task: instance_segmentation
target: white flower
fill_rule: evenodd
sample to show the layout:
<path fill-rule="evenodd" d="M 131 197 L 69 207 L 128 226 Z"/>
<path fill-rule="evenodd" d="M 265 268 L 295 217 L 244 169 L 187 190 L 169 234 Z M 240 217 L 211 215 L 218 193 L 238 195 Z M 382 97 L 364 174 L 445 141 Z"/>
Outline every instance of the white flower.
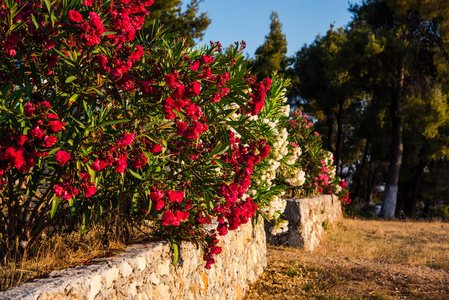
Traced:
<path fill-rule="evenodd" d="M 275 235 L 283 233 L 288 231 L 288 224 L 289 224 L 288 220 L 283 220 L 283 221 L 274 226 L 269 229 L 271 230 L 269 230 L 272 235 Z"/>

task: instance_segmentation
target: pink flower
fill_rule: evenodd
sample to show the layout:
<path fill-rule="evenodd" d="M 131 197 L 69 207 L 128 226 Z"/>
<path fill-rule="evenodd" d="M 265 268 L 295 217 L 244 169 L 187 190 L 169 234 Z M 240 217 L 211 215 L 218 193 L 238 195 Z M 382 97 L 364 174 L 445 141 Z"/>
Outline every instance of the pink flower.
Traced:
<path fill-rule="evenodd" d="M 61 122 L 58 120 L 54 121 L 51 121 L 47 124 L 51 127 L 49 128 L 52 133 L 57 133 L 64 127 L 66 123 L 65 122 Z"/>
<path fill-rule="evenodd" d="M 30 135 L 36 138 L 40 139 L 43 135 L 43 131 L 38 127 L 34 127 L 34 128 L 30 130 Z"/>
<path fill-rule="evenodd" d="M 178 191 L 178 192 L 171 190 L 169 190 L 168 193 L 168 197 L 171 203 L 172 202 L 180 202 L 184 199 L 184 195 L 183 191 Z"/>
<path fill-rule="evenodd" d="M 28 139 L 26 135 L 20 134 L 16 137 L 16 138 L 18 145 L 23 146 L 26 140 Z"/>
<path fill-rule="evenodd" d="M 44 49 L 47 50 L 49 50 L 55 47 L 55 43 L 51 40 L 47 40 L 44 45 Z"/>
<path fill-rule="evenodd" d="M 195 95 L 199 95 L 201 90 L 201 84 L 199 82 L 195 81 L 191 84 L 190 88 L 191 90 L 191 92 Z"/>
<path fill-rule="evenodd" d="M 64 193 L 65 191 L 63 187 L 64 186 L 58 185 L 60 184 L 55 184 L 53 190 L 53 191 L 56 195 L 57 197 L 61 197 Z"/>
<path fill-rule="evenodd" d="M 43 101 L 39 103 L 38 106 L 42 108 L 43 108 L 43 110 L 47 111 L 51 109 L 51 104 L 47 101 Z"/>
<path fill-rule="evenodd" d="M 95 171 L 99 171 L 103 169 L 107 166 L 107 163 L 105 161 L 101 160 L 98 157 L 97 160 L 96 158 L 92 164 L 91 163 L 91 168 Z"/>
<path fill-rule="evenodd" d="M 94 33 L 96 36 L 100 36 L 105 30 L 105 29 L 101 20 L 101 19 L 97 13 L 90 11 L 92 12 L 89 12 L 90 19 L 90 23 L 91 25 L 94 29 Z"/>
<path fill-rule="evenodd" d="M 69 200 L 73 197 L 72 194 L 66 191 L 65 191 L 63 195 L 64 200 L 68 201 Z"/>
<path fill-rule="evenodd" d="M 163 213 L 162 220 L 161 224 L 164 226 L 170 226 L 168 225 L 176 226 L 180 225 L 180 220 L 170 211 L 168 210 Z"/>
<path fill-rule="evenodd" d="M 269 145 L 265 145 L 265 147 L 260 151 L 261 153 L 261 157 L 262 159 L 266 158 L 269 154 L 270 150 L 270 146 Z"/>
<path fill-rule="evenodd" d="M 132 162 L 132 166 L 137 169 L 145 165 L 148 161 L 144 154 L 142 153 L 138 153 L 140 154 L 137 154 Z"/>
<path fill-rule="evenodd" d="M 227 223 L 222 223 L 224 224 L 220 224 L 217 226 L 217 230 L 220 236 L 225 236 L 228 232 L 227 227 Z"/>
<path fill-rule="evenodd" d="M 165 197 L 164 193 L 161 190 L 155 189 L 150 193 L 150 199 L 153 201 L 158 201 L 164 198 Z"/>
<path fill-rule="evenodd" d="M 130 58 L 133 62 L 137 61 L 142 57 L 144 52 L 142 47 L 139 44 L 136 48 L 136 49 L 132 54 Z"/>
<path fill-rule="evenodd" d="M 182 133 L 183 132 L 187 129 L 187 124 L 188 123 L 184 122 L 180 121 L 182 122 L 178 122 L 177 126 L 178 134 Z"/>
<path fill-rule="evenodd" d="M 135 135 L 132 133 L 130 133 L 124 132 L 122 136 L 118 141 L 118 142 L 121 147 L 125 147 L 129 145 L 133 142 Z"/>
<path fill-rule="evenodd" d="M 197 60 L 193 62 L 190 68 L 191 68 L 191 70 L 195 72 L 196 71 L 198 71 L 200 64 L 200 62 L 201 61 Z"/>
<path fill-rule="evenodd" d="M 155 203 L 155 207 L 157 211 L 161 210 L 165 205 L 165 202 L 162 200 L 157 201 Z"/>
<path fill-rule="evenodd" d="M 54 136 L 45 136 L 44 139 L 44 146 L 48 148 L 53 146 L 57 141 L 57 138 Z"/>
<path fill-rule="evenodd" d="M 91 185 L 87 187 L 85 191 L 85 197 L 90 197 L 95 194 L 97 190 L 95 186 Z"/>
<path fill-rule="evenodd" d="M 86 46 L 93 46 L 98 44 L 102 41 L 101 40 L 98 36 L 94 35 L 83 34 L 81 37 L 83 41 L 85 47 Z"/>
<path fill-rule="evenodd" d="M 116 172 L 121 173 L 123 173 L 127 167 L 127 161 L 125 156 L 121 156 L 123 157 L 118 158 L 115 163 L 116 168 Z"/>
<path fill-rule="evenodd" d="M 25 115 L 30 116 L 32 116 L 35 110 L 34 105 L 33 103 L 29 102 L 24 105 L 24 111 Z"/>
<path fill-rule="evenodd" d="M 71 156 L 68 152 L 63 150 L 59 150 L 55 155 L 55 159 L 58 161 L 60 166 L 63 166 L 70 160 Z"/>
<path fill-rule="evenodd" d="M 86 6 L 91 6 L 93 4 L 93 0 L 83 0 L 83 4 Z"/>
<path fill-rule="evenodd" d="M 68 14 L 69 16 L 69 18 L 72 22 L 81 23 L 83 20 L 82 16 L 78 11 L 70 10 Z"/>
<path fill-rule="evenodd" d="M 214 57 L 212 56 L 207 55 L 203 55 L 201 58 L 202 61 L 206 64 L 210 64 L 214 62 Z"/>

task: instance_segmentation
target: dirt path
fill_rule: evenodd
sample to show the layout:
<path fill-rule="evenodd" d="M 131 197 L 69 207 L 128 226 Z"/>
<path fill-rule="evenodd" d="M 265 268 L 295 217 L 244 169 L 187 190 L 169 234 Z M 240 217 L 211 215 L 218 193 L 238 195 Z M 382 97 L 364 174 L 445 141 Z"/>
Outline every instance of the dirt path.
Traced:
<path fill-rule="evenodd" d="M 247 294 L 247 299 L 396 299 L 431 299 L 440 300 L 449 299 L 449 224 L 414 222 L 392 222 L 345 220 L 332 230 L 317 250 L 312 253 L 297 249 L 268 246 L 268 266 L 263 276 Z"/>

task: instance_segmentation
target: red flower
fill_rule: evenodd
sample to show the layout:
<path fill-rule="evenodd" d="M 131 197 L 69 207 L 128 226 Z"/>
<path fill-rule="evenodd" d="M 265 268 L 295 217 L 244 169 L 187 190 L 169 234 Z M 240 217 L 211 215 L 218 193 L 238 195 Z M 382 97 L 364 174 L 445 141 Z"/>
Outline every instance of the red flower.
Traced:
<path fill-rule="evenodd" d="M 136 48 L 136 49 L 132 54 L 130 58 L 133 62 L 137 61 L 142 57 L 144 52 L 142 47 L 139 44 Z"/>
<path fill-rule="evenodd" d="M 190 88 L 191 92 L 195 95 L 199 95 L 201 90 L 201 84 L 199 82 L 195 81 L 191 84 Z"/>
<path fill-rule="evenodd" d="M 65 126 L 66 123 L 65 122 L 61 122 L 58 120 L 54 121 L 51 121 L 47 124 L 51 127 L 49 128 L 52 133 L 58 133 L 61 129 L 61 128 Z"/>
<path fill-rule="evenodd" d="M 42 131 L 39 127 L 36 127 L 30 130 L 30 135 L 34 137 L 39 139 L 43 136 L 43 132 Z"/>
<path fill-rule="evenodd" d="M 69 15 L 69 19 L 73 22 L 80 23 L 83 21 L 83 17 L 82 16 L 78 11 L 70 10 L 68 14 Z"/>
<path fill-rule="evenodd" d="M 174 213 L 168 210 L 163 213 L 161 225 L 162 224 L 163 226 L 167 226 L 171 225 L 176 226 L 180 225 L 180 220 L 176 217 Z"/>
<path fill-rule="evenodd" d="M 53 190 L 57 197 L 61 197 L 64 193 L 65 192 L 64 188 L 60 185 L 59 184 L 55 184 Z"/>
<path fill-rule="evenodd" d="M 101 20 L 101 19 L 97 13 L 91 11 L 90 13 L 89 11 L 90 21 L 90 25 L 94 28 L 94 32 L 93 32 L 96 36 L 100 36 L 105 30 L 105 29 Z"/>
<path fill-rule="evenodd" d="M 44 44 L 44 48 L 45 50 L 49 50 L 55 47 L 55 43 L 51 40 L 47 40 Z"/>
<path fill-rule="evenodd" d="M 32 116 L 35 110 L 34 105 L 33 103 L 29 102 L 24 105 L 24 111 L 25 115 L 30 116 Z"/>
<path fill-rule="evenodd" d="M 184 199 L 184 195 L 183 191 L 178 191 L 178 192 L 171 190 L 169 190 L 168 193 L 168 197 L 171 203 L 172 202 L 180 202 Z"/>
<path fill-rule="evenodd" d="M 196 71 L 198 71 L 200 64 L 201 63 L 197 60 L 193 62 L 190 68 L 191 68 L 191 70 L 195 72 Z"/>
<path fill-rule="evenodd" d="M 157 189 L 154 189 L 150 194 L 150 199 L 155 202 L 160 200 L 164 198 L 164 196 L 165 196 L 163 192 Z"/>
<path fill-rule="evenodd" d="M 103 169 L 107 166 L 107 163 L 105 161 L 101 160 L 98 158 L 91 164 L 91 168 L 95 171 L 99 171 Z"/>
<path fill-rule="evenodd" d="M 87 187 L 85 191 L 85 197 L 89 197 L 95 194 L 97 190 L 95 186 L 91 185 Z"/>
<path fill-rule="evenodd" d="M 165 205 L 165 202 L 162 200 L 157 201 L 155 203 L 155 207 L 157 211 L 161 210 Z"/>
<path fill-rule="evenodd" d="M 63 150 L 59 150 L 55 155 L 55 159 L 58 161 L 60 166 L 63 166 L 70 160 L 71 156 L 68 152 Z"/>
<path fill-rule="evenodd" d="M 270 150 L 270 146 L 268 145 L 267 145 L 260 151 L 261 153 L 261 157 L 262 159 L 266 158 L 269 154 Z"/>
<path fill-rule="evenodd" d="M 23 146 L 26 140 L 28 139 L 26 135 L 20 134 L 16 137 L 18 145 Z"/>
<path fill-rule="evenodd" d="M 44 139 L 44 146 L 48 148 L 53 146 L 57 141 L 57 138 L 54 136 L 45 136 Z"/>
<path fill-rule="evenodd" d="M 116 168 L 116 172 L 121 173 L 123 173 L 127 167 L 127 161 L 126 156 L 123 155 L 116 160 L 115 164 Z"/>
<path fill-rule="evenodd" d="M 139 168 L 146 164 L 148 161 L 144 154 L 142 153 L 138 153 L 140 154 L 137 154 L 132 162 L 132 166 L 137 169 L 138 168 Z"/>
<path fill-rule="evenodd" d="M 203 55 L 201 58 L 202 61 L 206 64 L 210 64 L 214 62 L 214 57 L 212 56 L 207 55 Z"/>
<path fill-rule="evenodd" d="M 118 142 L 121 147 L 125 147 L 129 145 L 133 142 L 135 135 L 132 133 L 130 133 L 124 132 L 122 136 L 118 141 Z"/>
<path fill-rule="evenodd" d="M 224 224 L 220 224 L 217 226 L 217 230 L 220 236 L 225 236 L 228 232 L 227 227 L 227 223 L 222 223 Z"/>

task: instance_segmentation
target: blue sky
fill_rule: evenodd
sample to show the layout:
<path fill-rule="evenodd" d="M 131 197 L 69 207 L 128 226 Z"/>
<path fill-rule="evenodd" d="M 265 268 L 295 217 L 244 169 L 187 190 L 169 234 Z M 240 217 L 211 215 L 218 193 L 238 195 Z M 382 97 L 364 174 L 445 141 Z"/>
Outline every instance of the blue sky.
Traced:
<path fill-rule="evenodd" d="M 348 12 L 349 4 L 347 0 L 232 0 L 204 0 L 200 5 L 200 12 L 207 12 L 212 21 L 205 34 L 204 38 L 199 44 L 209 43 L 209 41 L 220 41 L 224 47 L 244 39 L 247 43 L 246 53 L 253 58 L 255 50 L 264 42 L 265 35 L 269 33 L 270 17 L 272 10 L 277 12 L 283 25 L 282 29 L 287 38 L 289 56 L 293 55 L 305 44 L 310 44 L 318 34 L 324 35 L 332 22 L 337 28 L 347 24 L 352 19 L 352 14 Z M 361 3 L 357 0 L 350 0 L 349 3 Z"/>

